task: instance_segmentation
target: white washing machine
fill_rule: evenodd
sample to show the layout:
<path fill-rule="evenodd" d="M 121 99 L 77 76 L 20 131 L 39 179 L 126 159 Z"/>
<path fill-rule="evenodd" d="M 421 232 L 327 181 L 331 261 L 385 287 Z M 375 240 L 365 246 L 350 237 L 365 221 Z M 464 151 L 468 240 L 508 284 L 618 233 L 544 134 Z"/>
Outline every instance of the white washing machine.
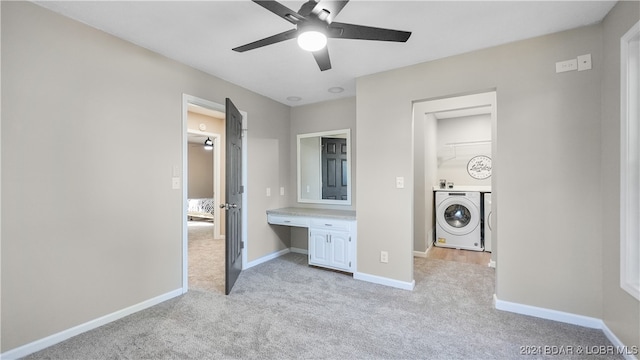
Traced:
<path fill-rule="evenodd" d="M 439 247 L 445 247 L 477 251 L 483 251 L 481 240 L 481 197 L 480 192 L 448 191 L 436 191 L 435 196 L 436 222 L 436 240 L 435 245 Z"/>
<path fill-rule="evenodd" d="M 484 245 L 484 250 L 491 253 L 492 237 L 492 229 L 491 224 L 492 214 L 492 210 L 491 193 L 484 193 L 484 206 L 483 210 L 484 216 L 484 237 L 483 241 Z"/>

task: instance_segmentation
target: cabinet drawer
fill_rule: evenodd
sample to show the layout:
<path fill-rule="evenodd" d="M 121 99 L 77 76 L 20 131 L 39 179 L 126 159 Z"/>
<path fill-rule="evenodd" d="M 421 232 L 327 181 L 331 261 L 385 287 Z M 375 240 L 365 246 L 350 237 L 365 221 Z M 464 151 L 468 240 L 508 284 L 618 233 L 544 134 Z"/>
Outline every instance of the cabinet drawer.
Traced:
<path fill-rule="evenodd" d="M 278 225 L 292 226 L 303 227 L 308 227 L 308 222 L 306 218 L 293 216 L 277 215 L 268 214 L 268 223 Z"/>
<path fill-rule="evenodd" d="M 329 219 L 315 218 L 317 219 L 311 219 L 310 223 L 310 227 L 319 229 L 336 230 L 343 230 L 350 231 L 350 223 L 349 221 Z"/>

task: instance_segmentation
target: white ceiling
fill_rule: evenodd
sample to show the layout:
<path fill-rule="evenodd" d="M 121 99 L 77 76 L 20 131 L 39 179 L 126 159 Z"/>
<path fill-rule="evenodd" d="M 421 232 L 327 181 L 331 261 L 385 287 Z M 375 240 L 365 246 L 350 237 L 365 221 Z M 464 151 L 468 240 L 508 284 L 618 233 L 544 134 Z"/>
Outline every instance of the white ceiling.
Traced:
<path fill-rule="evenodd" d="M 321 73 L 311 54 L 302 50 L 291 40 L 242 53 L 233 52 L 232 48 L 293 28 L 291 24 L 250 1 L 225 1 L 36 1 L 37 4 L 185 64 L 226 80 L 290 106 L 300 105 L 355 95 L 355 79 L 361 76 L 525 39 L 600 22 L 614 5 L 615 1 L 382 1 L 353 0 L 336 16 L 336 21 L 414 32 L 407 43 L 335 39 L 329 39 L 329 50 L 333 68 Z M 297 11 L 305 1 L 281 1 L 283 5 Z M 333 87 L 345 88 L 342 93 L 332 93 L 327 90 Z M 289 101 L 287 97 L 300 97 L 300 101 Z"/>

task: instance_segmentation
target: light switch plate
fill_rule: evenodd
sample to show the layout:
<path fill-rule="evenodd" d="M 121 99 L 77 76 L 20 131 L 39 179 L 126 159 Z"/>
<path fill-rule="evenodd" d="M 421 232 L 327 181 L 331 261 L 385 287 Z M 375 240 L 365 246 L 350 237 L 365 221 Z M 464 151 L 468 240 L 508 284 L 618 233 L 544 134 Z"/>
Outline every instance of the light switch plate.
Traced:
<path fill-rule="evenodd" d="M 573 59 L 569 60 L 557 62 L 556 63 L 556 73 L 558 73 L 577 70 L 578 68 L 577 60 L 576 59 Z"/>
<path fill-rule="evenodd" d="M 396 188 L 404 188 L 404 177 L 396 177 Z"/>

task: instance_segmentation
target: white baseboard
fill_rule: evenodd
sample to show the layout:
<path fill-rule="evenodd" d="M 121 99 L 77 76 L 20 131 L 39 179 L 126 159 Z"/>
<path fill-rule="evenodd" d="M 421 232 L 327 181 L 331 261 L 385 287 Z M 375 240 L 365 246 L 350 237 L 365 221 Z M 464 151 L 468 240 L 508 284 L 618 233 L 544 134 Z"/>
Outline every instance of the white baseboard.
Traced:
<path fill-rule="evenodd" d="M 627 349 L 624 345 L 606 325 L 603 320 L 596 318 L 549 309 L 516 303 L 501 300 L 500 301 L 494 293 L 494 304 L 496 309 L 551 320 L 602 330 L 607 338 L 608 338 L 616 349 Z M 623 352 L 622 355 L 628 360 L 639 360 L 633 354 Z M 629 347 L 628 352 L 632 351 Z"/>
<path fill-rule="evenodd" d="M 0 359 L 7 360 L 11 360 L 21 358 L 56 344 L 85 332 L 89 331 L 127 316 L 158 304 L 183 294 L 182 288 L 180 288 L 164 294 L 144 301 L 139 303 L 112 313 L 87 322 L 35 341 L 21 346 L 0 354 Z"/>
<path fill-rule="evenodd" d="M 360 280 L 378 284 L 397 288 L 407 290 L 413 290 L 415 287 L 415 279 L 410 282 L 405 282 L 387 278 L 369 274 L 358 272 L 353 274 L 354 279 Z"/>
<path fill-rule="evenodd" d="M 426 249 L 424 252 L 420 251 L 413 251 L 413 256 L 416 257 L 426 258 L 428 254 L 428 253 L 432 247 L 433 241 L 432 237 L 433 235 L 433 229 L 431 229 L 427 237 L 428 239 L 426 244 L 425 245 Z"/>
<path fill-rule="evenodd" d="M 627 348 L 625 346 L 606 325 L 603 320 L 602 329 L 605 335 L 611 342 L 616 349 L 623 349 Z M 624 353 L 623 351 L 622 356 L 627 360 L 638 360 L 638 358 L 632 354 L 630 353 Z M 632 350 L 628 348 L 629 352 Z"/>
<path fill-rule="evenodd" d="M 601 319 L 575 314 L 549 309 L 500 300 L 499 300 L 494 293 L 495 309 L 546 319 L 577 325 L 590 328 L 602 329 L 603 323 Z"/>
<path fill-rule="evenodd" d="M 282 256 L 292 251 L 288 248 L 275 252 L 267 255 L 252 261 L 244 265 L 243 270 L 248 269 L 255 266 L 274 259 L 278 257 Z"/>
<path fill-rule="evenodd" d="M 426 258 L 429 250 L 428 248 L 427 250 L 423 252 L 419 251 L 413 251 L 413 256 L 416 257 Z"/>
<path fill-rule="evenodd" d="M 355 272 L 353 275 L 354 279 L 360 280 L 406 290 L 413 290 L 415 286 L 415 279 L 411 282 L 404 282 L 383 277 L 363 273 Z M 293 247 L 285 249 L 279 251 L 265 256 L 248 263 L 243 269 L 246 269 L 274 259 L 290 252 L 304 254 L 308 254 L 308 250 Z"/>
<path fill-rule="evenodd" d="M 301 254 L 308 255 L 308 251 L 307 249 L 303 249 L 294 247 L 291 247 L 290 250 L 293 253 L 297 253 Z"/>

